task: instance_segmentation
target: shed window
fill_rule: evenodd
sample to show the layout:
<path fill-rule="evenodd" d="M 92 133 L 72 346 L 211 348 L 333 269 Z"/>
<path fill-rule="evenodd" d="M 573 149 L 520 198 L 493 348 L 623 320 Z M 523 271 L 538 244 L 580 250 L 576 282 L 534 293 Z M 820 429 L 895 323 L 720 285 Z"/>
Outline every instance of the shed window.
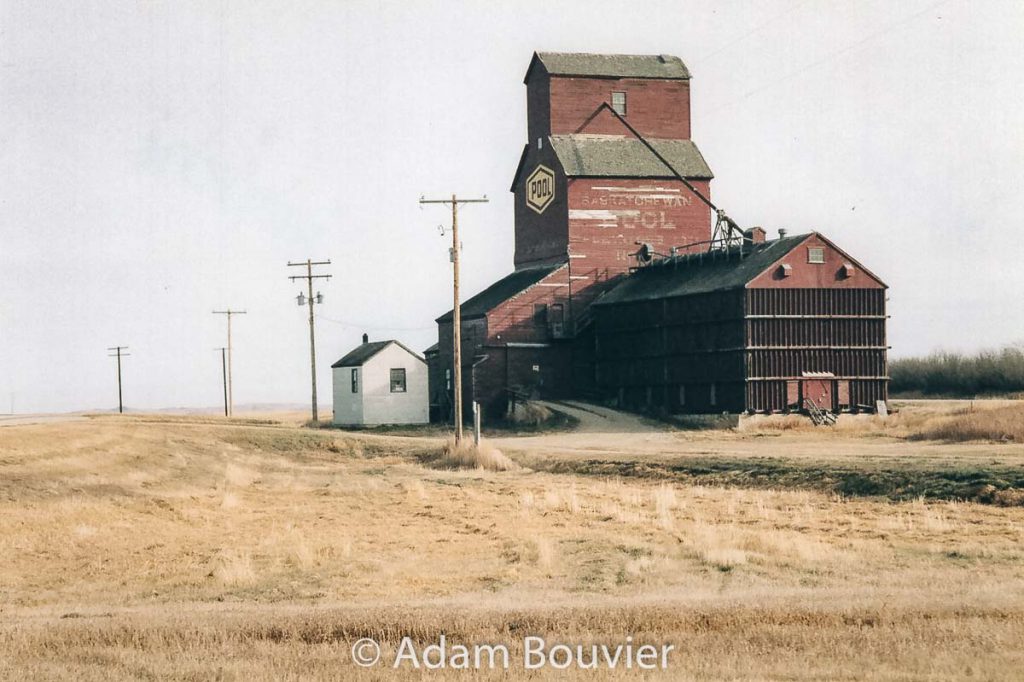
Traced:
<path fill-rule="evenodd" d="M 540 326 L 545 326 L 548 321 L 548 305 L 543 303 L 541 304 L 534 304 L 533 320 L 535 325 Z"/>
<path fill-rule="evenodd" d="M 611 92 L 612 100 L 611 104 L 614 111 L 624 117 L 627 113 L 626 96 L 626 92 Z"/>
<path fill-rule="evenodd" d="M 354 368 L 351 371 L 351 393 L 359 393 L 359 380 L 358 369 Z"/>
<path fill-rule="evenodd" d="M 820 247 L 808 247 L 808 263 L 821 264 L 825 262 L 824 253 L 824 249 Z"/>
<path fill-rule="evenodd" d="M 392 393 L 401 392 L 406 392 L 406 372 L 405 368 L 392 368 L 390 371 L 390 390 Z"/>

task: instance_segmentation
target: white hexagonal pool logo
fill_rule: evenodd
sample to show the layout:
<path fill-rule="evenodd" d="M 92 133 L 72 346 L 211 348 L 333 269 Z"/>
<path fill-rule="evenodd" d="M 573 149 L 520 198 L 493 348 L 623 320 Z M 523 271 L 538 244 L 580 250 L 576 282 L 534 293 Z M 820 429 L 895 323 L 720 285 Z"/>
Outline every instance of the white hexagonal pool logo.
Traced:
<path fill-rule="evenodd" d="M 529 207 L 539 214 L 543 213 L 553 200 L 555 195 L 555 177 L 553 171 L 543 165 L 539 165 L 527 179 L 526 183 L 526 202 Z"/>

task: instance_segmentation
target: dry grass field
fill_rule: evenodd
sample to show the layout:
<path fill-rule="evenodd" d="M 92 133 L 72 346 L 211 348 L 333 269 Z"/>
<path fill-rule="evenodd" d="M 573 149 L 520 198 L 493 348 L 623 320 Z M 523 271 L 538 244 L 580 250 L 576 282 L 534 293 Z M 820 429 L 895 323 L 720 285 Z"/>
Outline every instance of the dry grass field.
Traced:
<path fill-rule="evenodd" d="M 868 418 L 825 431 L 769 419 L 737 431 L 671 431 L 640 421 L 584 420 L 580 431 L 495 439 L 490 468 L 446 468 L 468 463 L 464 453 L 442 452 L 443 438 L 302 429 L 296 419 L 233 420 L 136 415 L 0 428 L 0 679 L 469 679 L 612 678 L 707 679 L 1021 679 L 1024 661 L 1024 507 L 1019 506 L 1024 443 L 1012 437 L 963 442 L 948 431 L 966 420 L 977 426 L 979 408 L 916 403 L 885 423 Z M 507 645 L 513 654 L 509 672 L 360 668 L 352 662 L 351 645 L 364 636 L 379 640 L 387 662 L 405 635 L 426 646 L 444 634 L 449 643 Z M 520 660 L 524 636 L 575 644 L 635 642 L 674 645 L 667 670 L 524 670 Z M 997 410 L 1021 410 L 1019 405 L 997 406 L 991 420 L 1020 424 Z"/>

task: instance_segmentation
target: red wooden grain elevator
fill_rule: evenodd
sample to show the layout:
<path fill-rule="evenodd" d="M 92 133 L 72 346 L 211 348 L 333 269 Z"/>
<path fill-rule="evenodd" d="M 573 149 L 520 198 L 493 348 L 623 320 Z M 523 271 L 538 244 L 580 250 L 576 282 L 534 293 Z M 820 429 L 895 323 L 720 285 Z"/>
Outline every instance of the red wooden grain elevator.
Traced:
<path fill-rule="evenodd" d="M 748 229 L 743 238 L 712 241 L 709 166 L 690 137 L 690 72 L 679 58 L 665 55 L 612 55 L 535 53 L 526 72 L 528 136 L 510 187 L 515 196 L 515 271 L 461 304 L 465 403 L 480 402 L 490 417 L 503 413 L 512 397 L 583 398 L 611 401 L 625 408 L 668 413 L 868 410 L 887 397 L 885 284 L 832 242 L 817 233 L 767 240 L 761 228 Z M 437 419 L 451 418 L 452 314 L 438 317 L 438 343 L 429 350 L 432 411 Z"/>

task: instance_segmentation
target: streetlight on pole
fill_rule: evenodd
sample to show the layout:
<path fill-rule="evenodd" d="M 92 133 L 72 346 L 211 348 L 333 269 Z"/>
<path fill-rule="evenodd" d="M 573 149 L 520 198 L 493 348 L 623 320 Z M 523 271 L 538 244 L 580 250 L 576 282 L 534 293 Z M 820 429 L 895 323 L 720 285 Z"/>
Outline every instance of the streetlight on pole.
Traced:
<path fill-rule="evenodd" d="M 316 262 L 308 259 L 304 262 L 288 262 L 288 267 L 304 266 L 307 274 L 289 277 L 289 280 L 306 279 L 308 287 L 308 298 L 300 292 L 296 298 L 298 305 L 302 306 L 308 303 L 309 315 L 312 389 L 312 419 L 314 423 L 318 422 L 317 389 L 316 378 L 315 332 L 314 321 L 314 304 L 319 304 L 323 302 L 323 296 L 319 291 L 314 298 L 312 285 L 314 279 L 329 279 L 331 274 L 313 274 L 313 266 L 324 265 L 331 265 L 330 260 Z"/>
<path fill-rule="evenodd" d="M 419 204 L 446 204 L 451 206 L 452 216 L 452 239 L 451 258 L 453 265 L 453 341 L 454 415 L 455 437 L 456 445 L 460 444 L 463 435 L 462 392 L 461 352 L 461 318 L 459 288 L 460 253 L 461 247 L 458 237 L 458 204 L 463 203 L 488 203 L 488 199 L 485 194 L 482 198 L 471 199 L 459 198 L 453 193 L 450 199 L 426 199 L 421 196 Z"/>

